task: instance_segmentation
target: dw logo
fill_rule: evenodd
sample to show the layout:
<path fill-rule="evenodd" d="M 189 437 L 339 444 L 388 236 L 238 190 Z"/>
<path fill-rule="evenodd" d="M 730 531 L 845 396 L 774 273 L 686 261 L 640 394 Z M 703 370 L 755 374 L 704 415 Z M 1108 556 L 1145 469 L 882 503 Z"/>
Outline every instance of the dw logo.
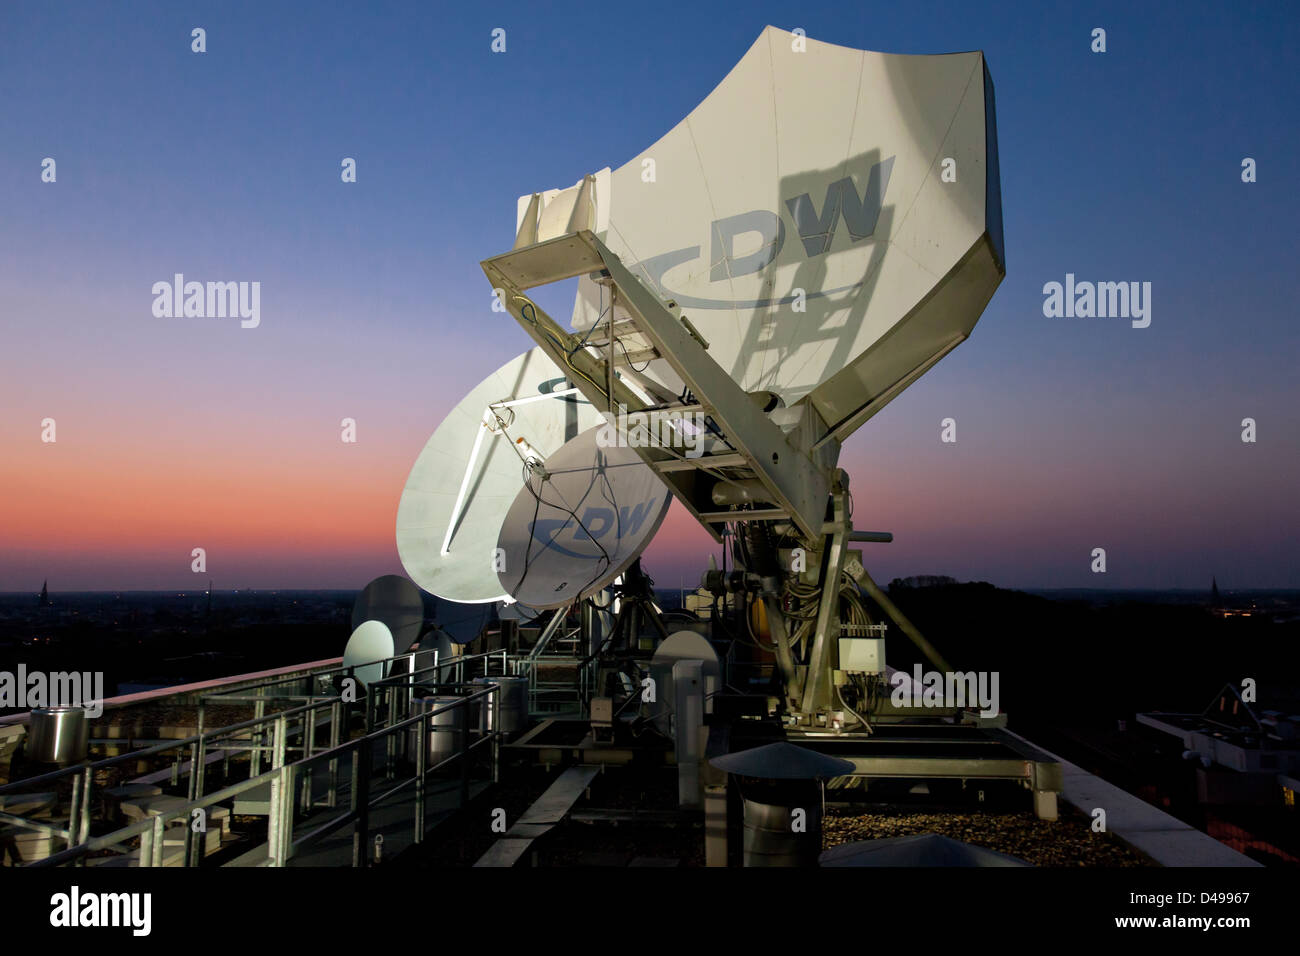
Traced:
<path fill-rule="evenodd" d="M 617 540 L 633 535 L 638 531 L 655 506 L 649 502 L 640 502 L 635 507 L 623 506 L 616 511 L 612 508 L 593 506 L 585 509 L 580 519 L 575 515 L 558 519 L 538 519 L 531 524 L 531 533 L 534 540 L 544 543 L 542 550 L 550 549 L 567 556 L 582 559 L 597 558 L 610 549 L 601 546 L 597 539 L 602 539 L 613 529 Z M 595 554 L 590 550 L 573 550 L 583 541 L 589 541 L 596 545 Z"/>
<path fill-rule="evenodd" d="M 807 259 L 825 255 L 830 249 L 841 219 L 847 228 L 851 242 L 856 243 L 874 235 L 895 157 L 890 157 L 871 166 L 864 192 L 860 196 L 851 176 L 830 183 L 819 211 L 808 192 L 786 200 L 785 206 L 799 236 Z M 755 210 L 712 221 L 710 231 L 710 282 L 717 282 L 757 273 L 777 260 L 786 242 L 786 223 L 778 212 Z M 702 246 L 696 244 L 646 259 L 631 268 L 683 307 L 714 309 L 757 308 L 793 303 L 797 295 L 743 301 L 722 300 L 684 295 L 665 286 L 662 279 L 669 270 L 700 258 Z M 736 254 L 737 237 L 756 233 L 760 241 L 756 252 Z M 808 294 L 807 298 L 816 298 L 844 292 L 861 283 Z"/>

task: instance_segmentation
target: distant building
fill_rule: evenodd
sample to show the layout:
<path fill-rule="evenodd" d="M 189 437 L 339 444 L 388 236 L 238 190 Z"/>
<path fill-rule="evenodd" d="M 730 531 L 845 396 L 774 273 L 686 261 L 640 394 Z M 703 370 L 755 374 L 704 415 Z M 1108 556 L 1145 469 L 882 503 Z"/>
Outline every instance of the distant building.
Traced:
<path fill-rule="evenodd" d="M 1213 576 L 1209 607 L 1210 612 L 1214 615 L 1221 618 L 1240 617 L 1252 617 L 1256 609 L 1253 605 L 1249 607 L 1241 607 L 1235 606 L 1236 601 L 1225 601 L 1221 596 L 1217 584 L 1217 579 Z"/>
<path fill-rule="evenodd" d="M 1209 817 L 1207 832 L 1233 848 L 1273 862 L 1300 863 L 1300 850 L 1293 812 L 1300 781 L 1300 701 L 1288 696 L 1273 697 L 1273 709 L 1247 702 L 1236 685 L 1228 683 L 1200 714 L 1137 713 L 1138 723 L 1175 738 L 1181 743 L 1181 757 L 1195 766 L 1196 798 L 1201 807 L 1219 809 Z"/>

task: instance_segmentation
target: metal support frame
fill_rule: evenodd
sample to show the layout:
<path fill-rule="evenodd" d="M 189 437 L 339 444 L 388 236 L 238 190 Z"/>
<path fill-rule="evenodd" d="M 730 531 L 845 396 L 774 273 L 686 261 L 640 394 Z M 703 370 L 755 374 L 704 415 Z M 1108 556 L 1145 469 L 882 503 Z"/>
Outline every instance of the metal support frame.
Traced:
<path fill-rule="evenodd" d="M 798 448 L 707 353 L 706 347 L 683 319 L 653 293 L 590 230 L 581 230 L 483 261 L 482 268 L 495 289 L 501 289 L 505 308 L 560 368 L 572 371 L 572 382 L 595 407 L 617 415 L 620 404 L 633 413 L 651 408 L 615 375 L 613 308 L 607 331 L 609 349 L 606 357 L 564 329 L 522 293 L 529 288 L 589 273 L 608 273 L 612 294 L 631 317 L 634 328 L 673 369 L 695 397 L 695 403 L 656 409 L 671 412 L 692 410 L 708 416 L 731 447 L 725 466 L 712 461 L 709 454 L 693 460 L 662 446 L 629 442 L 689 511 L 720 541 L 720 527 L 741 513 L 716 511 L 699 476 L 701 472 L 726 482 L 756 478 L 775 507 L 765 510 L 764 517 L 791 520 L 808 540 L 820 539 L 829 488 L 828 460 L 834 457 L 834 448 L 814 458 L 809 449 L 824 436 L 824 429 L 801 429 Z M 720 467 L 743 468 L 743 478 L 718 474 Z"/>
<path fill-rule="evenodd" d="M 851 530 L 844 486 L 834 465 L 839 447 L 810 403 L 805 402 L 795 428 L 785 433 L 707 352 L 708 346 L 674 303 L 663 301 L 590 230 L 584 229 L 541 242 L 522 234 L 512 252 L 483 261 L 482 268 L 511 315 L 595 407 L 617 415 L 620 404 L 632 412 L 652 409 L 615 375 L 618 330 L 649 347 L 644 351 L 665 361 L 686 386 L 682 400 L 653 410 L 706 415 L 729 450 L 691 460 L 660 445 L 628 441 L 684 506 L 719 540 L 725 524 L 737 521 L 789 521 L 811 548 L 823 553 L 823 589 L 807 666 L 799 668 L 793 658 L 790 634 L 775 581 L 765 584 L 763 597 L 786 690 L 785 704 L 803 724 L 816 723 L 816 715 L 833 707 L 832 669 L 839 631 L 839 585 Z M 610 287 L 611 305 L 602 338 L 594 342 L 566 331 L 523 293 L 525 289 L 589 273 Z M 718 510 L 712 495 L 716 484 L 744 482 L 745 500 L 759 502 L 748 510 Z M 613 302 L 618 302 L 630 318 L 616 323 Z M 825 522 L 829 500 L 834 519 Z"/>
<path fill-rule="evenodd" d="M 566 605 L 557 608 L 528 654 L 528 661 L 535 661 L 543 654 L 555 634 L 563 629 L 564 622 L 572 606 Z"/>
<path fill-rule="evenodd" d="M 800 712 L 809 715 L 831 708 L 833 704 L 832 661 L 838 649 L 837 639 L 840 631 L 840 581 L 845 562 L 851 525 L 847 511 L 847 492 L 842 488 L 837 488 L 831 499 L 833 516 L 824 556 L 821 597 L 815 632 L 800 699 Z"/>

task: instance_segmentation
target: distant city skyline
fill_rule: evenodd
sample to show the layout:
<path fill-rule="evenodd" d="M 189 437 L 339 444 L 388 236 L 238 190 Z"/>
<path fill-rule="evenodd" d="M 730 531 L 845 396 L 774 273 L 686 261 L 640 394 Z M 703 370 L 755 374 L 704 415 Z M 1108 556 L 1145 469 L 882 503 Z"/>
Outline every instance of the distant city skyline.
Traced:
<path fill-rule="evenodd" d="M 992 584 L 1002 590 L 1019 590 L 1030 593 L 1096 592 L 1100 593 L 1133 594 L 1157 593 L 1194 595 L 1205 594 L 1213 604 L 1212 589 L 1204 587 L 1172 588 L 1107 588 L 1103 587 L 1055 588 L 1015 588 L 982 581 L 961 581 L 953 578 L 956 584 Z M 144 593 L 173 594 L 180 596 L 202 596 L 207 594 L 207 588 L 118 588 L 114 589 L 85 589 L 57 591 L 51 594 L 49 600 L 61 594 L 85 595 L 132 594 Z M 363 591 L 363 587 L 283 587 L 213 588 L 213 594 L 226 595 L 242 593 L 273 594 L 282 592 L 286 594 L 309 593 L 350 593 Z M 1300 592 L 1300 588 L 1225 588 L 1220 589 L 1223 595 L 1276 594 Z M 0 591 L 0 596 L 12 599 L 16 596 L 26 595 L 39 596 L 38 592 L 24 591 Z M 919 575 L 878 581 L 883 587 L 897 580 L 908 581 L 917 577 L 944 577 L 940 576 Z M 679 588 L 673 585 L 655 583 L 656 591 L 675 592 Z"/>
<path fill-rule="evenodd" d="M 512 245 L 516 198 L 626 161 L 670 129 L 711 91 L 769 22 L 838 45 L 904 54 L 984 49 L 996 89 L 1007 276 L 970 338 L 846 442 L 840 462 L 850 475 L 856 528 L 894 532 L 893 545 L 861 545 L 876 580 L 932 573 L 1016 588 L 1239 588 L 1300 588 L 1300 338 L 1295 325 L 1300 20 L 1288 4 L 1011 5 L 668 4 L 646 11 L 609 9 L 595 32 L 590 6 L 503 4 L 481 9 L 319 3 L 310 12 L 241 2 L 198 11 L 144 1 L 123 12 L 98 4 L 9 5 L 0 18 L 0 495 L 0 591 L 179 589 L 357 589 L 377 575 L 400 572 L 393 527 L 404 479 L 428 436 L 467 391 L 531 343 L 509 317 L 493 312 L 479 261 Z M 258 283 L 258 320 L 157 316 L 153 287 L 179 273 L 196 280 Z M 1048 317 L 1045 286 L 1077 280 L 1149 283 L 1147 328 L 1123 318 Z M 643 561 L 659 587 L 692 586 L 718 546 L 676 503 Z M 560 290 L 541 300 L 561 318 L 569 308 Z M 507 29 L 507 53 L 491 53 L 491 30 Z M 357 182 L 340 182 L 343 158 L 356 158 Z M 342 419 L 356 420 L 357 443 L 340 442 Z M 207 53 L 191 52 L 193 27 L 206 29 Z M 1095 27 L 1107 29 L 1107 52 L 1089 49 Z M 1091 572 L 1093 549 L 1106 549 L 1106 574 Z M 956 419 L 957 442 L 939 441 L 945 418 Z M 44 159 L 57 160 L 57 180 L 42 182 Z M 193 548 L 206 550 L 205 570 L 191 572 Z M 1242 182 L 1243 159 L 1256 162 L 1257 181 Z M 1256 422 L 1256 442 L 1242 442 L 1243 419 Z"/>

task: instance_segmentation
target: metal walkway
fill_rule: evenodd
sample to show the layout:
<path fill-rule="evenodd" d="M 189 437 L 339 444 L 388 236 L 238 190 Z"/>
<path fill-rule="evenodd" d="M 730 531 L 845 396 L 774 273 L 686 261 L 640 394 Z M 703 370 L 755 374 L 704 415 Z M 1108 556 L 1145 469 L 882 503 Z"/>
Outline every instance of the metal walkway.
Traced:
<path fill-rule="evenodd" d="M 478 867 L 512 867 L 519 861 L 534 841 L 562 821 L 602 768 L 583 766 L 569 768 L 534 802 L 524 814 L 474 865 Z"/>

